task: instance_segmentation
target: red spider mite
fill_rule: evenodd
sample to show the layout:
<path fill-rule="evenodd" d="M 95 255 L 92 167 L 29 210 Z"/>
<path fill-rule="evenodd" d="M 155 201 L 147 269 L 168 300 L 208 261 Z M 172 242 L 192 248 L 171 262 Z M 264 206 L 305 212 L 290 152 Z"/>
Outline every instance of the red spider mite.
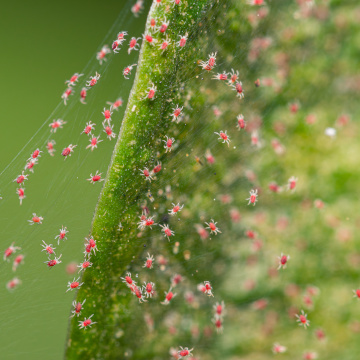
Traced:
<path fill-rule="evenodd" d="M 92 130 L 94 130 L 94 128 L 96 124 L 95 124 L 90 121 L 91 122 L 87 122 L 85 127 L 81 134 L 83 133 L 87 135 L 91 134 Z"/>
<path fill-rule="evenodd" d="M 35 164 L 36 165 L 38 161 L 38 159 L 30 159 L 26 165 L 25 166 L 25 170 L 29 170 L 29 171 L 33 172 L 33 168 Z"/>
<path fill-rule="evenodd" d="M 73 149 L 78 145 L 74 145 L 70 144 L 69 146 L 64 149 L 63 150 L 61 154 L 61 155 L 65 157 L 65 159 L 69 156 L 71 156 L 71 154 L 73 151 Z"/>
<path fill-rule="evenodd" d="M 237 116 L 237 128 L 240 130 L 245 128 L 246 127 L 246 123 L 244 119 L 244 116 L 241 114 Z"/>
<path fill-rule="evenodd" d="M 87 242 L 86 246 L 90 246 L 90 251 L 93 250 L 95 255 L 97 250 L 98 251 L 99 251 L 96 244 L 96 240 L 95 240 L 91 237 L 89 238 L 85 238 L 85 239 Z"/>
<path fill-rule="evenodd" d="M 212 289 L 212 287 L 209 281 L 205 281 L 204 284 L 205 289 L 204 293 L 208 295 L 209 296 L 213 296 Z"/>
<path fill-rule="evenodd" d="M 233 68 L 230 74 L 229 73 L 230 77 L 229 81 L 230 85 L 236 83 L 237 79 L 238 81 L 239 75 L 239 71 L 234 71 L 234 70 Z"/>
<path fill-rule="evenodd" d="M 265 1 L 263 0 L 247 0 L 247 3 L 250 5 L 256 6 L 260 6 L 265 4 Z"/>
<path fill-rule="evenodd" d="M 111 105 L 110 108 L 111 109 L 108 109 L 104 108 L 104 111 L 101 113 L 103 114 L 106 121 L 109 122 L 111 121 L 111 115 L 113 114 Z"/>
<path fill-rule="evenodd" d="M 164 33 L 165 33 L 169 25 L 169 22 L 166 21 L 166 18 L 165 18 L 162 24 L 159 28 L 159 32 Z"/>
<path fill-rule="evenodd" d="M 138 40 L 142 39 L 141 38 L 141 37 L 138 38 L 132 37 L 129 43 L 128 53 L 129 55 L 131 51 L 134 50 L 136 51 L 139 50 L 140 44 L 139 46 Z"/>
<path fill-rule="evenodd" d="M 62 226 L 62 227 L 59 231 L 59 235 L 55 236 L 55 239 L 58 239 L 58 246 L 60 242 L 60 240 L 65 240 L 67 239 L 66 234 L 70 231 L 67 231 L 67 228 Z"/>
<path fill-rule="evenodd" d="M 59 127 L 61 129 L 66 122 L 60 119 L 56 119 L 58 120 L 52 120 L 54 121 L 50 124 L 49 125 L 51 128 L 51 132 L 54 132 L 54 134 Z"/>
<path fill-rule="evenodd" d="M 37 214 L 35 213 L 33 213 L 33 216 L 31 220 L 29 220 L 27 221 L 31 224 L 29 225 L 38 224 L 42 224 L 43 217 L 35 215 Z"/>
<path fill-rule="evenodd" d="M 181 0 L 170 0 L 172 1 L 174 5 L 179 5 L 181 2 Z"/>
<path fill-rule="evenodd" d="M 292 176 L 288 181 L 288 189 L 293 191 L 294 190 L 295 190 L 297 182 L 298 179 L 296 177 Z"/>
<path fill-rule="evenodd" d="M 161 162 L 156 163 L 158 164 L 152 169 L 154 170 L 152 170 L 154 174 L 155 174 L 161 171 L 162 167 Z"/>
<path fill-rule="evenodd" d="M 102 174 L 97 171 L 96 171 L 95 175 L 90 174 L 90 178 L 86 180 L 89 181 L 90 181 L 90 183 L 94 184 L 94 183 L 103 181 L 105 180 L 101 178 L 101 176 Z"/>
<path fill-rule="evenodd" d="M 167 211 L 170 213 L 168 214 L 172 216 L 176 214 L 182 210 L 184 206 L 185 205 L 180 205 L 180 203 L 177 203 L 176 205 L 173 203 L 172 202 L 173 208 Z"/>
<path fill-rule="evenodd" d="M 119 40 L 115 40 L 112 44 L 112 49 L 114 53 L 118 53 L 120 49 L 120 47 L 122 43 L 123 42 Z"/>
<path fill-rule="evenodd" d="M 16 253 L 17 250 L 21 250 L 21 248 L 19 247 L 14 246 L 14 242 L 5 250 L 3 259 L 5 260 L 9 260 L 8 259 L 12 254 Z"/>
<path fill-rule="evenodd" d="M 140 303 L 148 301 L 144 298 L 143 292 L 142 288 L 135 286 L 132 288 L 130 288 L 133 294 L 138 298 Z"/>
<path fill-rule="evenodd" d="M 125 31 L 121 31 L 123 32 L 119 32 L 117 36 L 117 39 L 122 42 L 125 41 L 125 36 L 129 34 Z"/>
<path fill-rule="evenodd" d="M 12 290 L 16 288 L 17 286 L 21 284 L 21 282 L 18 278 L 14 278 L 8 282 L 6 286 L 8 290 Z"/>
<path fill-rule="evenodd" d="M 56 256 L 54 259 L 50 259 L 50 256 L 48 260 L 48 261 L 45 262 L 49 268 L 54 267 L 56 265 L 61 263 L 60 259 L 62 255 L 61 255 L 57 258 Z"/>
<path fill-rule="evenodd" d="M 216 64 L 216 57 L 217 53 L 216 52 L 211 54 L 210 53 L 208 61 L 200 61 L 199 67 L 200 65 L 204 70 L 211 71 L 214 67 Z"/>
<path fill-rule="evenodd" d="M 213 307 L 215 311 L 215 312 L 218 316 L 222 316 L 224 314 L 225 306 L 224 301 L 220 302 L 222 303 L 217 302 Z"/>
<path fill-rule="evenodd" d="M 153 32 L 156 26 L 156 19 L 154 18 L 153 17 L 150 21 L 150 27 Z"/>
<path fill-rule="evenodd" d="M 130 65 L 125 68 L 124 67 L 123 74 L 125 79 L 129 79 L 128 76 L 129 75 L 130 75 L 133 68 L 133 67 L 137 65 L 138 64 L 134 64 Z"/>
<path fill-rule="evenodd" d="M 306 328 L 310 325 L 310 321 L 307 318 L 307 313 L 306 315 L 302 309 L 300 316 L 299 314 L 296 315 L 297 319 L 297 323 L 298 321 L 300 326 L 304 326 L 304 328 Z"/>
<path fill-rule="evenodd" d="M 160 304 L 167 305 L 168 305 L 172 299 L 177 295 L 172 292 L 172 290 L 171 286 L 168 292 L 165 292 L 165 300 Z"/>
<path fill-rule="evenodd" d="M 215 163 L 215 159 L 213 155 L 212 154 L 208 148 L 205 154 L 205 157 L 208 163 L 211 165 Z"/>
<path fill-rule="evenodd" d="M 62 95 L 61 98 L 64 100 L 64 104 L 67 105 L 67 102 L 68 98 L 72 93 L 73 89 L 70 87 L 68 87 Z"/>
<path fill-rule="evenodd" d="M 180 274 L 176 274 L 172 277 L 171 282 L 171 286 L 174 287 L 180 283 L 183 279 L 181 275 Z"/>
<path fill-rule="evenodd" d="M 193 356 L 191 352 L 193 349 L 194 348 L 190 349 L 189 349 L 186 347 L 184 348 L 180 346 L 180 350 L 178 352 L 179 359 L 181 359 L 183 357 Z"/>
<path fill-rule="evenodd" d="M 81 278 L 75 279 L 75 277 L 71 283 L 69 280 L 68 285 L 68 290 L 67 288 L 66 292 L 71 291 L 75 289 L 80 288 L 83 284 L 84 283 L 79 283 L 79 279 Z"/>
<path fill-rule="evenodd" d="M 79 327 L 80 329 L 84 329 L 86 330 L 89 326 L 89 328 L 94 324 L 96 324 L 96 322 L 94 322 L 90 319 L 92 318 L 94 314 L 92 314 L 89 318 L 85 318 L 83 321 L 79 321 Z"/>
<path fill-rule="evenodd" d="M 164 51 L 165 51 L 171 42 L 167 37 L 166 40 L 163 41 L 159 46 L 160 49 Z"/>
<path fill-rule="evenodd" d="M 153 267 L 154 257 L 148 253 L 147 255 L 148 255 L 145 262 L 143 266 L 145 269 L 145 267 L 149 269 L 152 269 Z"/>
<path fill-rule="evenodd" d="M 26 197 L 24 194 L 25 188 L 21 188 L 21 187 L 17 189 L 16 192 L 18 196 L 20 201 L 20 205 L 22 204 L 22 200 Z"/>
<path fill-rule="evenodd" d="M 147 217 L 143 215 L 140 218 L 140 222 L 138 222 L 138 228 L 141 230 L 145 229 L 146 227 L 150 227 L 151 230 L 153 225 L 157 225 L 154 220 L 153 217 Z"/>
<path fill-rule="evenodd" d="M 211 221 L 208 223 L 204 223 L 209 226 L 205 229 L 209 229 L 211 230 L 211 234 L 213 234 L 213 232 L 216 236 L 218 234 L 216 233 L 221 233 L 221 232 L 217 226 L 216 227 L 217 222 L 215 222 L 212 218 Z"/>
<path fill-rule="evenodd" d="M 132 286 L 136 285 L 136 282 L 132 279 L 131 274 L 130 272 L 127 272 L 125 277 L 121 277 L 121 278 L 125 284 L 129 287 L 134 287 Z"/>
<path fill-rule="evenodd" d="M 175 121 L 181 114 L 183 107 L 179 107 L 178 104 L 174 109 L 173 107 L 173 111 L 172 115 L 173 117 L 172 121 Z"/>
<path fill-rule="evenodd" d="M 87 269 L 87 268 L 92 266 L 93 265 L 90 261 L 86 260 L 83 261 L 83 262 L 76 266 L 79 268 L 80 268 L 79 273 L 82 271 Z"/>
<path fill-rule="evenodd" d="M 32 153 L 31 157 L 34 159 L 38 158 L 36 157 L 41 157 L 40 153 L 41 153 L 43 152 L 38 149 L 37 149 Z"/>
<path fill-rule="evenodd" d="M 227 131 L 224 131 L 223 133 L 222 129 L 219 133 L 215 132 L 219 137 L 218 139 L 221 140 L 223 140 L 223 143 L 227 143 L 229 147 L 230 139 L 228 135 L 227 136 Z"/>
<path fill-rule="evenodd" d="M 81 310 L 82 310 L 84 305 L 86 301 L 86 299 L 82 302 L 77 302 L 74 300 L 72 304 L 74 308 L 74 310 L 72 310 L 72 314 L 74 314 L 69 317 L 74 317 L 75 315 L 78 316 L 81 314 Z"/>
<path fill-rule="evenodd" d="M 258 200 L 258 190 L 251 190 L 250 193 L 250 197 L 247 199 L 245 200 L 249 200 L 248 205 L 252 204 L 255 205 Z"/>
<path fill-rule="evenodd" d="M 149 296 L 151 299 L 155 292 L 155 284 L 152 282 L 147 282 L 149 283 L 144 282 L 143 289 L 144 293 L 145 292 L 147 299 Z"/>
<path fill-rule="evenodd" d="M 138 0 L 133 6 L 131 9 L 131 10 L 135 17 L 138 17 L 138 13 L 139 14 L 143 7 L 143 2 L 142 0 Z"/>
<path fill-rule="evenodd" d="M 80 101 L 82 104 L 86 104 L 86 100 L 85 102 L 86 99 L 87 93 L 87 88 L 85 87 L 84 86 L 80 92 Z"/>
<path fill-rule="evenodd" d="M 116 135 L 113 131 L 113 126 L 109 125 L 106 125 L 106 120 L 104 120 L 103 124 L 104 130 L 103 130 L 107 135 L 107 137 L 110 141 L 111 139 L 116 137 Z"/>
<path fill-rule="evenodd" d="M 97 137 L 93 136 L 90 140 L 90 144 L 87 146 L 86 145 L 86 149 L 91 148 L 91 152 L 92 151 L 96 148 L 97 148 L 98 143 L 103 141 L 98 139 L 100 138 L 100 135 Z"/>
<path fill-rule="evenodd" d="M 149 181 L 150 183 L 152 179 L 152 178 L 150 173 L 148 169 L 149 168 L 145 168 L 142 170 L 140 170 L 141 174 L 142 175 L 146 178 L 145 179 Z"/>
<path fill-rule="evenodd" d="M 169 226 L 167 225 L 159 225 L 162 229 L 163 233 L 164 231 L 164 236 L 168 238 L 169 242 L 170 241 L 170 237 L 175 235 L 174 231 L 170 230 Z"/>
<path fill-rule="evenodd" d="M 52 244 L 49 245 L 45 243 L 44 239 L 43 242 L 42 240 L 43 244 L 40 245 L 43 247 L 42 251 L 46 251 L 49 255 L 54 254 L 55 254 L 54 250 L 57 249 L 52 247 Z"/>
<path fill-rule="evenodd" d="M 114 110 L 118 111 L 119 107 L 121 107 L 123 105 L 123 101 L 122 98 L 118 98 L 115 102 L 111 103 L 113 102 L 107 102 L 108 105 L 112 106 L 113 110 Z"/>
<path fill-rule="evenodd" d="M 186 45 L 188 37 L 188 33 L 184 34 L 186 35 L 179 35 L 180 39 L 177 44 L 180 47 L 184 47 Z"/>
<path fill-rule="evenodd" d="M 152 82 L 150 87 L 148 87 L 147 92 L 147 96 L 146 94 L 145 99 L 154 100 L 157 87 L 156 89 L 156 87 Z"/>
<path fill-rule="evenodd" d="M 87 81 L 86 86 L 89 87 L 94 87 L 92 86 L 96 85 L 97 81 L 100 79 L 101 75 L 96 72 L 95 76 L 91 76 L 90 78 L 91 79 Z"/>
<path fill-rule="evenodd" d="M 22 263 L 24 259 L 24 255 L 21 254 L 17 256 L 14 260 L 12 268 L 13 271 L 16 271 L 17 267 Z"/>
<path fill-rule="evenodd" d="M 212 321 L 214 323 L 217 333 L 221 333 L 223 330 L 223 322 L 222 318 L 216 315 L 215 316 Z"/>
<path fill-rule="evenodd" d="M 144 40 L 145 40 L 151 45 L 155 44 L 158 41 L 149 34 L 144 34 L 143 36 Z"/>
<path fill-rule="evenodd" d="M 102 62 L 105 61 L 106 61 L 106 55 L 110 53 L 111 51 L 107 45 L 104 45 L 100 51 L 98 52 L 96 56 L 97 60 L 99 60 L 100 65 L 102 65 Z"/>
<path fill-rule="evenodd" d="M 65 81 L 65 84 L 68 84 L 69 87 L 75 85 L 76 85 L 77 81 L 78 81 L 79 77 L 83 76 L 83 74 L 75 73 L 70 79 L 70 80 Z"/>
<path fill-rule="evenodd" d="M 57 143 L 53 140 L 49 140 L 51 141 L 48 141 L 47 146 L 46 145 L 49 154 L 50 156 L 54 156 L 54 151 L 55 153 L 54 145 Z"/>
<path fill-rule="evenodd" d="M 174 138 L 170 138 L 167 136 L 165 136 L 166 138 L 167 139 L 162 141 L 165 142 L 165 146 L 164 147 L 166 150 L 166 152 L 171 152 L 172 146 L 175 141 L 175 139 Z"/>
<path fill-rule="evenodd" d="M 237 92 L 237 96 L 241 99 L 244 98 L 244 94 L 242 84 L 242 82 L 236 82 L 234 86 L 233 84 L 233 89 Z"/>
<path fill-rule="evenodd" d="M 228 73 L 226 73 L 225 70 L 222 74 L 220 73 L 219 73 L 215 75 L 214 75 L 213 79 L 225 81 L 228 80 Z"/>
<path fill-rule="evenodd" d="M 290 256 L 289 255 L 285 255 L 281 253 L 280 257 L 278 257 L 279 266 L 278 267 L 278 271 L 281 268 L 286 268 L 287 263 L 290 258 Z"/>

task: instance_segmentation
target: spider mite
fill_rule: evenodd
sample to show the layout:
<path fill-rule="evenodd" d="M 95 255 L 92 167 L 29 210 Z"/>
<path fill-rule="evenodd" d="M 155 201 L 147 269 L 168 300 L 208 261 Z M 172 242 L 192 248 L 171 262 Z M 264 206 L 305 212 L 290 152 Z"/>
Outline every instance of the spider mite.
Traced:
<path fill-rule="evenodd" d="M 125 36 L 129 34 L 125 31 L 121 31 L 123 32 L 119 32 L 117 36 L 117 40 L 119 40 L 121 42 L 120 45 L 125 41 Z"/>
<path fill-rule="evenodd" d="M 31 154 L 31 158 L 29 159 L 33 158 L 31 159 L 36 159 L 37 157 L 41 157 L 40 153 L 41 153 L 43 152 L 38 149 L 37 149 Z"/>
<path fill-rule="evenodd" d="M 33 168 L 35 164 L 36 165 L 38 161 L 38 159 L 30 159 L 25 166 L 25 170 L 30 170 L 28 171 L 34 172 Z"/>
<path fill-rule="evenodd" d="M 260 147 L 259 138 L 258 132 L 255 129 L 253 132 L 252 130 L 251 137 L 251 145 L 255 146 Z"/>
<path fill-rule="evenodd" d="M 71 80 L 67 80 L 66 79 L 65 84 L 68 84 L 69 88 L 70 87 L 74 85 L 78 82 L 79 77 L 83 76 L 83 74 L 76 73 L 69 79 Z"/>
<path fill-rule="evenodd" d="M 360 299 L 360 289 L 355 289 L 357 290 L 353 290 L 354 296 L 355 297 L 359 299 Z"/>
<path fill-rule="evenodd" d="M 180 47 L 184 47 L 186 44 L 188 37 L 188 33 L 184 34 L 186 35 L 179 35 L 180 39 L 177 43 L 178 46 Z"/>
<path fill-rule="evenodd" d="M 73 149 L 78 145 L 74 145 L 70 144 L 68 147 L 64 148 L 61 154 L 65 158 L 64 160 L 69 156 L 71 156 L 71 154 L 73 151 Z"/>
<path fill-rule="evenodd" d="M 204 284 L 202 288 L 201 287 L 201 291 L 209 296 L 214 296 L 212 292 L 212 287 L 209 281 L 204 281 Z"/>
<path fill-rule="evenodd" d="M 152 282 L 147 282 L 149 283 L 144 282 L 143 288 L 144 294 L 145 292 L 147 299 L 149 296 L 151 299 L 155 292 L 155 284 Z"/>
<path fill-rule="evenodd" d="M 111 125 L 106 124 L 106 120 L 104 120 L 103 124 L 104 130 L 103 130 L 107 135 L 107 137 L 110 141 L 111 139 L 116 137 L 116 135 L 113 131 L 113 126 Z"/>
<path fill-rule="evenodd" d="M 138 64 L 134 64 L 130 65 L 125 68 L 124 67 L 123 74 L 123 75 L 125 79 L 129 79 L 128 76 L 130 75 L 133 68 L 133 67 L 137 65 Z"/>
<path fill-rule="evenodd" d="M 75 289 L 80 288 L 83 284 L 84 283 L 79 283 L 79 278 L 75 280 L 75 277 L 71 283 L 69 280 L 67 287 L 68 285 L 68 290 L 67 288 L 66 292 L 71 291 Z"/>
<path fill-rule="evenodd" d="M 43 217 L 40 216 L 40 217 L 35 214 L 37 213 L 33 213 L 33 216 L 31 220 L 28 220 L 28 221 L 30 225 L 37 224 L 42 224 Z"/>
<path fill-rule="evenodd" d="M 287 263 L 290 258 L 290 256 L 288 255 L 284 255 L 282 252 L 281 254 L 278 258 L 278 262 L 279 266 L 278 265 L 278 270 L 282 268 L 285 269 L 287 265 Z"/>
<path fill-rule="evenodd" d="M 194 349 L 192 348 L 193 349 L 189 349 L 186 347 L 184 348 L 180 346 L 180 350 L 178 352 L 178 357 L 179 355 L 178 359 L 181 359 L 183 357 L 193 356 L 191 352 Z"/>
<path fill-rule="evenodd" d="M 92 151 L 96 148 L 97 148 L 98 143 L 103 141 L 98 139 L 101 137 L 100 136 L 96 137 L 95 136 L 90 139 L 90 143 L 87 147 L 86 145 L 86 149 L 91 148 L 91 152 Z"/>
<path fill-rule="evenodd" d="M 76 266 L 79 268 L 80 268 L 79 273 L 82 271 L 87 269 L 87 268 L 92 266 L 93 265 L 90 261 L 86 260 L 83 261 L 83 262 Z"/>
<path fill-rule="evenodd" d="M 212 154 L 209 149 L 207 149 L 205 155 L 206 161 L 207 159 L 208 164 L 213 165 L 215 163 L 215 159 L 213 155 Z"/>
<path fill-rule="evenodd" d="M 141 38 L 141 37 L 138 38 L 132 37 L 129 43 L 128 53 L 129 55 L 131 51 L 134 50 L 136 51 L 139 50 L 140 46 L 138 42 Z"/>
<path fill-rule="evenodd" d="M 299 326 L 304 326 L 304 328 L 306 328 L 310 325 L 310 321 L 307 318 L 307 313 L 306 315 L 302 309 L 300 316 L 299 314 L 296 315 L 297 321 L 299 324 Z"/>
<path fill-rule="evenodd" d="M 142 288 L 135 285 L 133 288 L 131 288 L 132 293 L 139 299 L 139 303 L 140 303 L 148 301 L 146 300 L 144 295 L 143 292 Z"/>
<path fill-rule="evenodd" d="M 164 231 L 164 236 L 168 238 L 169 242 L 170 240 L 170 236 L 174 236 L 175 235 L 174 231 L 170 230 L 171 229 L 167 226 L 169 225 L 159 225 L 162 229 L 163 233 Z"/>
<path fill-rule="evenodd" d="M 213 69 L 216 64 L 216 58 L 217 52 L 209 54 L 209 58 L 208 61 L 205 62 L 203 61 L 200 62 L 200 66 L 205 70 L 210 71 Z"/>
<path fill-rule="evenodd" d="M 87 81 L 86 84 L 87 87 L 94 87 L 92 86 L 96 85 L 97 81 L 100 79 L 101 75 L 96 72 L 95 76 L 90 76 L 90 80 Z"/>
<path fill-rule="evenodd" d="M 90 251 L 87 251 L 86 249 L 86 254 L 87 252 L 90 257 L 91 249 L 92 250 L 93 250 L 95 255 L 96 255 L 96 251 L 99 251 L 96 244 L 96 240 L 95 240 L 91 237 L 89 238 L 85 238 L 85 239 L 87 242 L 88 243 L 84 245 L 87 247 L 88 246 L 90 250 Z"/>
<path fill-rule="evenodd" d="M 147 94 L 144 99 L 154 100 L 155 96 L 156 88 L 157 90 L 156 85 L 155 87 L 153 83 L 151 83 L 151 85 L 147 90 Z"/>
<path fill-rule="evenodd" d="M 316 352 L 312 352 L 310 351 L 308 352 L 304 352 L 303 357 L 304 360 L 314 360 L 318 359 L 318 354 Z"/>
<path fill-rule="evenodd" d="M 175 142 L 175 139 L 174 138 L 170 138 L 167 136 L 165 136 L 166 138 L 167 139 L 162 141 L 166 143 L 165 144 L 164 148 L 166 149 L 166 153 L 169 152 L 171 152 L 173 143 Z"/>
<path fill-rule="evenodd" d="M 154 222 L 153 217 L 145 218 L 147 217 L 143 214 L 140 218 L 140 222 L 138 222 L 138 228 L 141 230 L 145 229 L 146 227 L 150 227 L 150 229 L 152 229 L 152 225 L 158 225 Z"/>
<path fill-rule="evenodd" d="M 227 143 L 229 147 L 230 139 L 228 135 L 227 136 L 227 131 L 223 132 L 222 129 L 219 133 L 215 132 L 215 135 L 216 133 L 219 137 L 218 140 L 223 140 L 222 144 L 223 143 Z"/>
<path fill-rule="evenodd" d="M 138 0 L 133 6 L 131 9 L 131 10 L 135 17 L 139 17 L 138 16 L 143 7 L 143 2 L 142 0 Z"/>
<path fill-rule="evenodd" d="M 54 151 L 55 153 L 54 145 L 57 143 L 53 140 L 49 140 L 51 141 L 48 141 L 46 146 L 49 154 L 50 156 L 54 156 Z"/>
<path fill-rule="evenodd" d="M 54 267 L 56 265 L 61 263 L 60 259 L 62 255 L 62 254 L 57 258 L 56 256 L 54 259 L 50 259 L 50 257 L 49 255 L 48 261 L 45 262 L 49 268 Z"/>
<path fill-rule="evenodd" d="M 160 49 L 164 51 L 163 52 L 165 51 L 170 44 L 171 43 L 170 39 L 166 38 L 159 46 Z"/>
<path fill-rule="evenodd" d="M 16 189 L 16 192 L 18 196 L 20 201 L 20 205 L 22 204 L 22 200 L 26 197 L 24 194 L 25 188 L 19 187 L 21 188 Z"/>
<path fill-rule="evenodd" d="M 14 246 L 14 242 L 5 250 L 3 259 L 6 260 L 8 260 L 9 257 L 18 250 L 22 250 L 21 249 L 20 247 L 16 247 Z"/>
<path fill-rule="evenodd" d="M 244 98 L 244 94 L 242 84 L 242 82 L 236 82 L 235 85 L 232 86 L 233 88 L 237 93 L 237 95 L 240 99 Z"/>
<path fill-rule="evenodd" d="M 91 122 L 87 122 L 85 127 L 83 131 L 82 130 L 81 134 L 83 133 L 87 135 L 91 134 L 92 130 L 94 130 L 94 128 L 96 125 L 97 124 L 93 123 L 90 121 Z"/>
<path fill-rule="evenodd" d="M 98 52 L 96 56 L 97 60 L 99 60 L 100 65 L 102 65 L 102 62 L 107 60 L 105 56 L 111 52 L 110 48 L 106 45 L 105 44 L 99 52 Z"/>
<path fill-rule="evenodd" d="M 70 316 L 71 318 L 75 316 L 76 314 L 77 318 L 81 313 L 81 309 L 82 310 L 84 305 L 86 301 L 86 299 L 82 302 L 77 302 L 74 300 L 72 304 L 74 308 L 74 310 L 72 310 L 72 315 Z"/>
<path fill-rule="evenodd" d="M 84 86 L 80 92 L 80 101 L 82 104 L 86 104 L 86 100 L 85 102 L 86 99 L 87 93 L 87 88 L 85 87 Z"/>
<path fill-rule="evenodd" d="M 131 274 L 130 272 L 127 272 L 125 277 L 121 277 L 121 278 L 126 285 L 131 288 L 132 286 L 133 288 L 136 284 L 136 282 L 132 279 Z"/>
<path fill-rule="evenodd" d="M 152 178 L 150 173 L 148 169 L 149 168 L 145 168 L 142 170 L 140 170 L 141 174 L 142 175 L 146 178 L 145 179 L 149 181 L 150 183 L 152 179 Z"/>
<path fill-rule="evenodd" d="M 174 109 L 173 107 L 172 120 L 173 122 L 176 121 L 176 120 L 180 115 L 182 111 L 183 107 L 179 107 L 178 104 Z"/>
<path fill-rule="evenodd" d="M 26 180 L 28 180 L 28 175 L 24 175 L 24 171 L 23 170 L 21 174 L 17 176 L 17 178 L 13 180 L 15 182 L 16 180 L 17 184 L 21 184 L 22 183 Z"/>
<path fill-rule="evenodd" d="M 286 352 L 287 348 L 286 347 L 281 345 L 278 343 L 274 343 L 272 349 L 273 353 L 275 354 L 282 353 Z"/>
<path fill-rule="evenodd" d="M 56 119 L 58 120 L 53 120 L 53 121 L 50 125 L 49 123 L 49 127 L 51 127 L 51 132 L 55 133 L 58 128 L 60 128 L 61 129 L 66 122 L 60 119 Z"/>
<path fill-rule="evenodd" d="M 214 309 L 217 316 L 223 316 L 225 311 L 225 305 L 223 300 L 221 303 L 217 302 L 213 307 L 213 309 Z"/>
<path fill-rule="evenodd" d="M 177 295 L 172 292 L 172 290 L 171 286 L 168 292 L 165 292 L 165 300 L 160 304 L 167 305 L 168 305 L 172 299 Z"/>
<path fill-rule="evenodd" d="M 155 167 L 154 167 L 152 171 L 153 171 L 154 175 L 155 174 L 161 171 L 162 167 L 161 161 L 160 163 L 159 161 Z"/>
<path fill-rule="evenodd" d="M 217 226 L 216 227 L 217 222 L 215 222 L 212 218 L 211 221 L 208 223 L 205 222 L 206 225 L 209 225 L 205 228 L 211 230 L 211 234 L 213 234 L 213 232 L 216 236 L 218 234 L 216 233 L 221 233 L 221 232 Z"/>
<path fill-rule="evenodd" d="M 67 231 L 67 228 L 62 226 L 63 227 L 59 230 L 59 234 L 54 238 L 58 240 L 58 244 L 59 246 L 60 240 L 67 240 L 66 234 L 70 231 Z"/>
<path fill-rule="evenodd" d="M 165 33 L 169 25 L 169 22 L 165 20 L 167 19 L 165 18 L 158 30 L 159 30 L 160 33 Z"/>
<path fill-rule="evenodd" d="M 106 122 L 107 120 L 108 124 L 111 120 L 111 115 L 113 114 L 111 105 L 110 108 L 111 109 L 108 109 L 104 108 L 104 111 L 102 113 L 104 116 Z"/>
<path fill-rule="evenodd" d="M 154 257 L 148 253 L 147 255 L 148 255 L 145 262 L 143 266 L 145 269 L 145 267 L 149 269 L 152 269 L 153 267 Z"/>
<path fill-rule="evenodd" d="M 213 324 L 214 323 L 216 330 L 217 333 L 221 333 L 223 330 L 223 321 L 221 317 L 216 315 L 215 315 L 213 319 L 212 320 Z"/>
<path fill-rule="evenodd" d="M 17 256 L 16 257 L 13 262 L 12 270 L 15 271 L 16 271 L 17 267 L 22 263 L 23 263 L 24 257 L 25 256 L 21 254 Z"/>
<path fill-rule="evenodd" d="M 156 26 L 156 20 L 155 18 L 151 18 L 150 22 L 150 26 L 149 24 L 151 31 L 154 31 Z"/>
<path fill-rule="evenodd" d="M 19 285 L 21 284 L 21 281 L 17 278 L 15 277 L 6 284 L 6 288 L 9 290 L 13 290 L 14 289 Z"/>
<path fill-rule="evenodd" d="M 183 277 L 179 274 L 175 274 L 171 279 L 171 287 L 175 287 L 177 285 L 183 280 Z"/>
<path fill-rule="evenodd" d="M 295 177 L 293 176 L 289 178 L 288 183 L 288 189 L 292 191 L 294 191 L 296 187 L 298 179 Z"/>
<path fill-rule="evenodd" d="M 67 104 L 68 97 L 72 94 L 73 89 L 70 87 L 68 87 L 62 95 L 61 97 L 64 101 L 64 105 L 68 105 Z"/>
<path fill-rule="evenodd" d="M 170 1 L 174 4 L 172 5 L 179 5 L 181 2 L 181 0 L 172 0 Z"/>
<path fill-rule="evenodd" d="M 143 33 L 143 39 L 147 41 L 147 43 L 151 44 L 149 45 L 154 45 L 157 41 L 157 40 L 153 38 L 154 37 L 149 34 L 145 33 L 144 35 Z"/>
<path fill-rule="evenodd" d="M 42 240 L 43 244 L 39 244 L 43 247 L 42 251 L 46 251 L 49 255 L 54 254 L 55 256 L 55 251 L 54 253 L 55 248 L 52 247 L 52 244 L 48 245 L 49 244 L 46 244 L 44 240 Z"/>
<path fill-rule="evenodd" d="M 120 98 L 118 98 L 114 103 L 110 102 L 107 102 L 107 104 L 111 106 L 113 110 L 114 110 L 118 111 L 119 107 L 121 107 L 123 104 L 123 100 Z"/>
<path fill-rule="evenodd" d="M 89 181 L 90 181 L 91 184 L 95 184 L 94 183 L 103 181 L 105 180 L 101 178 L 101 173 L 98 173 L 98 171 L 96 171 L 95 175 L 90 174 L 90 178 L 86 180 Z"/>
<path fill-rule="evenodd" d="M 173 208 L 167 211 L 170 213 L 168 214 L 172 216 L 176 214 L 182 210 L 184 206 L 185 205 L 180 205 L 180 203 L 177 203 L 176 205 L 173 203 L 172 202 Z"/>
<path fill-rule="evenodd" d="M 154 3 L 155 1 L 155 5 L 156 7 L 161 5 L 162 0 L 155 0 Z"/>
<path fill-rule="evenodd" d="M 214 75 L 213 79 L 225 81 L 228 80 L 228 73 L 226 73 L 225 70 L 222 74 L 220 73 L 219 73 L 215 75 Z"/>
<path fill-rule="evenodd" d="M 122 41 L 117 39 L 118 40 L 113 41 L 112 46 L 111 46 L 114 53 L 118 53 L 120 51 L 120 47 L 122 43 Z"/>
<path fill-rule="evenodd" d="M 94 314 L 93 314 L 88 318 L 84 318 L 84 320 L 83 321 L 79 321 L 79 327 L 80 329 L 84 329 L 86 330 L 89 326 L 89 328 L 94 324 L 96 324 L 96 322 L 94 322 L 90 319 L 92 318 Z"/>
<path fill-rule="evenodd" d="M 248 205 L 253 204 L 255 207 L 255 205 L 258 200 L 258 190 L 257 189 L 255 190 L 251 190 L 250 193 L 249 191 L 250 197 L 245 200 L 249 200 Z"/>
<path fill-rule="evenodd" d="M 197 232 L 202 240 L 206 240 L 209 236 L 209 234 L 207 230 L 201 225 L 199 224 L 195 224 L 195 227 Z"/>
<path fill-rule="evenodd" d="M 236 83 L 239 78 L 239 71 L 234 71 L 234 69 L 230 69 L 232 70 L 231 73 L 227 74 L 230 76 L 229 83 L 231 85 Z"/>
<path fill-rule="evenodd" d="M 244 116 L 241 114 L 237 116 L 237 128 L 240 130 L 245 128 L 246 127 L 246 123 L 244 119 Z"/>

